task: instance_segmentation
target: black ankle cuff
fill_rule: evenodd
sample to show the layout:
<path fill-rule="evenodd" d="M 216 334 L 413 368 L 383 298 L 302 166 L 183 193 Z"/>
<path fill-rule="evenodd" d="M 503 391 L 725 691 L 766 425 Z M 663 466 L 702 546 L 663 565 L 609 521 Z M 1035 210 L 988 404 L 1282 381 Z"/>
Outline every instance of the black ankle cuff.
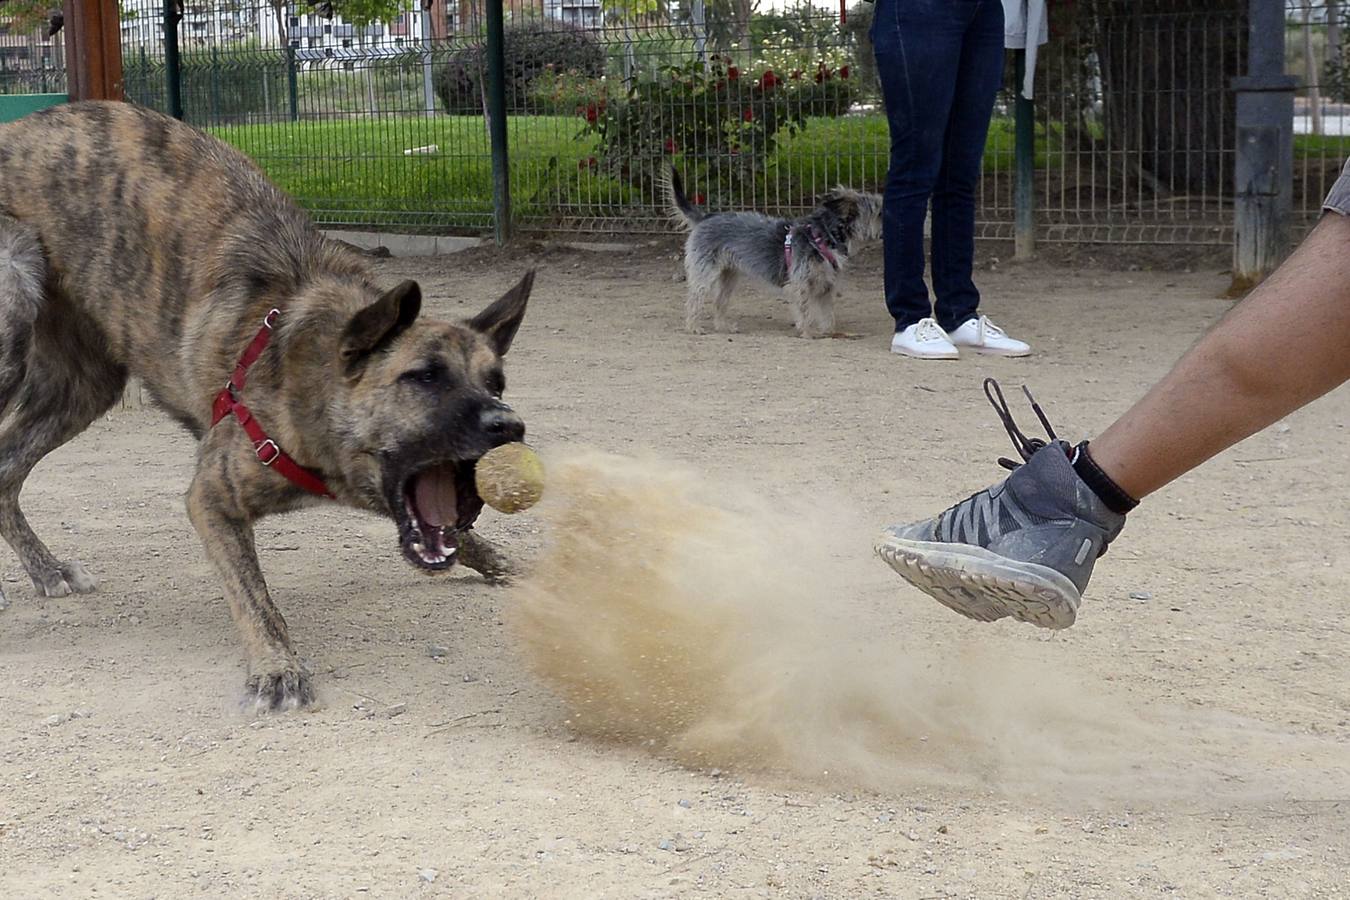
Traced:
<path fill-rule="evenodd" d="M 1125 515 L 1135 508 L 1139 503 L 1111 479 L 1096 463 L 1089 454 L 1088 441 L 1084 441 L 1075 447 L 1071 457 L 1072 467 L 1078 475 L 1110 510 L 1120 515 Z"/>

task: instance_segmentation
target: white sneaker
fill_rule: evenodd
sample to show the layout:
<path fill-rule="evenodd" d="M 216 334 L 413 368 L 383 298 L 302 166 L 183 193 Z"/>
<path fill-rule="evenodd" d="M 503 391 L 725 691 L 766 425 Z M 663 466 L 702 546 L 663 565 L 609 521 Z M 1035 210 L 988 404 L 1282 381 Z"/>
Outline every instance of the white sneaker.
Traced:
<path fill-rule="evenodd" d="M 947 334 L 938 324 L 934 318 L 925 318 L 895 334 L 891 344 L 891 352 L 911 357 L 926 359 L 959 359 L 959 351 L 949 339 Z"/>
<path fill-rule="evenodd" d="M 1027 343 L 1010 337 L 1000 328 L 992 323 L 987 316 L 982 315 L 969 320 L 948 334 L 951 344 L 960 347 L 970 347 L 978 353 L 1015 357 L 1029 356 L 1031 348 Z"/>

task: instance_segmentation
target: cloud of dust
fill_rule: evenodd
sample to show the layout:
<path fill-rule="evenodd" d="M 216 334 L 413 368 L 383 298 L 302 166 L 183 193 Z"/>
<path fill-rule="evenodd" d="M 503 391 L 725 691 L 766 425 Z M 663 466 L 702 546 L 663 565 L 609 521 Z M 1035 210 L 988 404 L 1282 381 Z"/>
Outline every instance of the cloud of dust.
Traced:
<path fill-rule="evenodd" d="M 550 464 L 547 498 L 537 509 L 548 525 L 548 543 L 531 576 L 520 586 L 513 617 L 530 663 L 566 702 L 569 727 L 589 736 L 647 747 L 695 766 L 771 770 L 873 790 L 931 784 L 1101 797 L 1117 788 L 1133 797 L 1176 790 L 1149 760 L 1176 759 L 1174 734 L 1146 724 L 1118 700 L 1096 692 L 1039 654 L 1023 659 L 982 639 L 977 626 L 953 622 L 954 641 L 941 646 L 906 633 L 899 598 L 893 617 L 856 596 L 861 567 L 880 565 L 870 558 L 870 531 L 850 524 L 847 512 L 814 508 L 792 511 L 666 462 L 586 453 Z"/>

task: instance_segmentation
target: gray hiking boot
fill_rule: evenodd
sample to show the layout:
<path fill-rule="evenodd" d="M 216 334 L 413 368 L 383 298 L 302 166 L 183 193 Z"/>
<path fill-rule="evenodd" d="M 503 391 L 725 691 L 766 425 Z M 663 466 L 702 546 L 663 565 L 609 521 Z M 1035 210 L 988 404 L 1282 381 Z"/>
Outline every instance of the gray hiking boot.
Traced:
<path fill-rule="evenodd" d="M 1013 470 L 1010 476 L 926 521 L 886 528 L 876 544 L 876 553 L 906 580 L 951 609 L 976 620 L 991 621 L 1007 616 L 1047 628 L 1064 629 L 1074 623 L 1081 596 L 1096 562 L 1124 526 L 1125 517 L 1109 509 L 1073 469 L 1070 458 L 1074 448 L 1059 439 L 1033 399 L 1032 406 L 1052 440 L 1028 439 L 1015 425 L 996 382 L 988 378 L 984 388 L 1026 464 L 1000 459 L 1000 463 Z"/>

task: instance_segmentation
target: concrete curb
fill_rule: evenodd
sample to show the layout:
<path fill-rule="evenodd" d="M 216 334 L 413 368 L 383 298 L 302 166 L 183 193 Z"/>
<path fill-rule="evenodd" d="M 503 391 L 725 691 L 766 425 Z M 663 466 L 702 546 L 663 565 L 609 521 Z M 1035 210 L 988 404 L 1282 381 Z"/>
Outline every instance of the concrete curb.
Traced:
<path fill-rule="evenodd" d="M 435 235 L 413 235 L 394 233 L 336 230 L 325 230 L 324 234 L 333 239 L 342 241 L 367 250 L 383 246 L 395 257 L 417 257 L 447 255 L 482 245 L 485 240 L 474 237 Z"/>

